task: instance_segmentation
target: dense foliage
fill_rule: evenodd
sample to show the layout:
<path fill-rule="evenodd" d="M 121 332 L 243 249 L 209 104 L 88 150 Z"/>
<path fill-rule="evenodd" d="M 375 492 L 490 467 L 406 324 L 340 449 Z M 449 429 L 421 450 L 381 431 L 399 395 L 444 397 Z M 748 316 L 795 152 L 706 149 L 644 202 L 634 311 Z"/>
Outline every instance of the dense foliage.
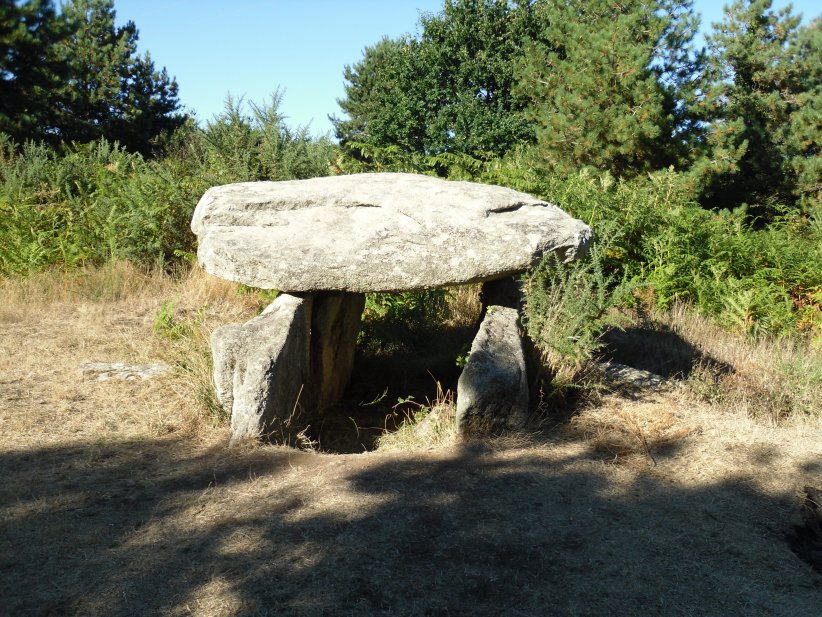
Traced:
<path fill-rule="evenodd" d="M 677 0 L 634 0 L 617 3 L 606 0 L 572 0 L 568 2 L 542 2 L 535 5 L 545 26 L 537 38 L 529 43 L 519 65 L 518 88 L 530 101 L 528 115 L 538 130 L 538 154 L 548 168 L 561 173 L 568 173 L 588 166 L 620 176 L 632 175 L 686 162 L 689 149 L 700 133 L 694 122 L 693 107 L 701 58 L 691 48 L 697 22 L 689 3 Z"/>
<path fill-rule="evenodd" d="M 796 115 L 803 105 L 818 106 L 820 76 L 818 39 L 808 35 L 819 28 L 818 22 L 806 28 L 800 44 L 799 18 L 791 15 L 787 10 L 777 13 L 770 11 L 770 0 L 736 0 L 727 10 L 724 20 L 717 25 L 709 37 L 709 88 L 704 99 L 705 118 L 709 123 L 707 156 L 696 165 L 694 170 L 703 185 L 704 204 L 713 207 L 733 207 L 744 203 L 751 205 L 754 216 L 770 216 L 774 214 L 774 204 L 790 204 L 799 189 L 796 170 L 807 166 L 807 159 L 819 155 L 819 120 L 817 116 L 816 137 L 803 146 L 800 127 L 809 118 Z"/>
<path fill-rule="evenodd" d="M 533 129 L 524 116 L 525 99 L 513 93 L 515 64 L 522 53 L 523 45 L 538 29 L 535 14 L 530 2 L 521 0 L 511 3 L 504 0 L 446 0 L 442 13 L 421 17 L 422 34 L 417 38 L 385 39 L 366 49 L 362 61 L 345 68 L 345 97 L 338 103 L 348 118 L 333 118 L 337 136 L 347 155 L 366 162 L 381 156 L 378 150 L 393 149 L 401 153 L 434 156 L 444 153 L 463 154 L 482 159 L 499 156 L 518 143 L 533 140 Z"/>
<path fill-rule="evenodd" d="M 166 262 L 177 254 L 193 252 L 195 239 L 189 228 L 193 207 L 210 186 L 239 181 L 304 178 L 328 174 L 335 151 L 328 139 L 312 139 L 305 129 L 289 130 L 277 109 L 280 97 L 276 94 L 269 105 L 252 105 L 252 114 L 245 113 L 241 104 L 229 101 L 225 112 L 201 129 L 190 125 L 177 132 L 164 157 L 150 160 L 103 139 L 69 148 L 63 153 L 30 141 L 19 147 L 9 141 L 0 142 L 0 275 L 21 274 L 52 266 L 70 267 L 103 263 L 111 259 L 126 259 L 148 265 Z"/>

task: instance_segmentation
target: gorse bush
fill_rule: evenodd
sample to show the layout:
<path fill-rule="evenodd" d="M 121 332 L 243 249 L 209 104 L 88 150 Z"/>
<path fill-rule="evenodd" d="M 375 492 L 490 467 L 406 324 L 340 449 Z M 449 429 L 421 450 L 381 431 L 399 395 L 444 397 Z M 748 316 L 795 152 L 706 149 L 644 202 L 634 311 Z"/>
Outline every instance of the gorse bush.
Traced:
<path fill-rule="evenodd" d="M 707 211 L 697 204 L 688 176 L 669 170 L 626 181 L 586 171 L 567 177 L 541 175 L 528 165 L 527 153 L 520 152 L 487 166 L 479 179 L 516 188 L 545 198 L 591 225 L 598 236 L 607 231 L 609 242 L 600 262 L 609 275 L 624 276 L 644 288 L 643 299 L 664 310 L 676 302 L 693 303 L 704 313 L 720 320 L 725 326 L 754 335 L 776 334 L 799 330 L 819 334 L 822 329 L 822 271 L 816 265 L 822 262 L 822 226 L 818 217 L 790 212 L 761 227 L 750 220 L 745 211 Z"/>
<path fill-rule="evenodd" d="M 241 105 L 229 100 L 226 111 L 201 130 L 190 124 L 177 133 L 165 157 L 149 160 L 105 140 L 67 147 L 61 152 L 30 141 L 18 147 L 5 137 L 0 140 L 0 275 L 21 274 L 54 266 L 71 268 L 86 264 L 101 264 L 111 260 L 127 260 L 143 264 L 167 263 L 177 252 L 193 253 L 195 238 L 188 228 L 195 205 L 204 192 L 213 185 L 249 180 L 302 178 L 328 174 L 334 151 L 329 139 L 309 137 L 306 128 L 288 129 L 277 109 L 281 99 L 276 93 L 268 105 L 252 105 L 253 116 L 244 115 Z"/>
<path fill-rule="evenodd" d="M 243 100 L 234 100 L 230 95 L 226 100 L 224 112 L 206 124 L 203 130 L 191 130 L 177 142 L 178 154 L 195 162 L 198 173 L 207 172 L 212 185 L 244 181 L 302 179 L 327 175 L 336 153 L 334 144 L 327 137 L 313 138 L 307 126 L 289 127 L 279 109 L 282 102 L 282 93 L 275 91 L 268 102 L 263 104 L 249 103 L 247 113 Z"/>
<path fill-rule="evenodd" d="M 524 278 L 525 304 L 523 322 L 528 335 L 552 372 L 571 378 L 595 357 L 601 346 L 599 337 L 608 326 L 619 325 L 620 318 L 614 309 L 626 302 L 634 286 L 626 279 L 606 271 L 605 261 L 610 243 L 607 236 L 592 243 L 586 257 L 568 264 L 560 262 L 554 254 L 547 254 L 532 272 Z"/>

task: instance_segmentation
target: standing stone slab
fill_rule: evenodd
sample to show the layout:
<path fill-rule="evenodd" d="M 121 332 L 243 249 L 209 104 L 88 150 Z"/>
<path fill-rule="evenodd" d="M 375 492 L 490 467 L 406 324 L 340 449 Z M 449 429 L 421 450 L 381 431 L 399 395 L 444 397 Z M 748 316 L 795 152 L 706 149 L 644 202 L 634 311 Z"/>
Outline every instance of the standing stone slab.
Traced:
<path fill-rule="evenodd" d="M 321 291 L 375 292 L 406 291 L 496 279 L 524 271 L 538 261 L 545 252 L 554 252 L 568 262 L 584 252 L 592 236 L 590 228 L 551 204 L 533 196 L 504 187 L 443 180 L 422 175 L 398 173 L 372 173 L 279 182 L 246 182 L 210 188 L 198 203 L 190 226 L 199 240 L 198 260 L 210 274 L 249 285 L 292 293 L 310 293 Z"/>
<path fill-rule="evenodd" d="M 518 313 L 515 309 L 496 306 L 490 306 L 472 344 L 468 361 L 459 379 L 457 389 L 457 426 L 460 433 L 467 436 L 493 435 L 523 427 L 528 417 L 529 401 L 529 389 L 525 354 L 518 323 Z"/>
<path fill-rule="evenodd" d="M 317 413 L 324 411 L 340 400 L 353 369 L 357 337 L 365 304 L 365 294 L 337 293 L 325 292 L 311 296 L 310 389 L 314 397 L 312 404 Z"/>
<path fill-rule="evenodd" d="M 247 437 L 262 436 L 277 441 L 284 441 L 321 418 L 323 412 L 339 401 L 352 372 L 358 332 L 365 299 L 363 294 L 324 293 L 302 298 L 282 294 L 259 316 L 244 324 L 229 324 L 214 331 L 211 341 L 214 364 L 214 380 L 219 402 L 231 415 L 232 443 Z"/>
<path fill-rule="evenodd" d="M 277 432 L 287 428 L 293 415 L 300 413 L 309 367 L 310 312 L 303 299 L 283 294 L 278 297 L 261 315 L 243 324 L 232 324 L 215 330 L 211 340 L 214 363 L 214 379 L 219 400 L 231 413 L 232 443 L 247 437 L 278 437 Z"/>

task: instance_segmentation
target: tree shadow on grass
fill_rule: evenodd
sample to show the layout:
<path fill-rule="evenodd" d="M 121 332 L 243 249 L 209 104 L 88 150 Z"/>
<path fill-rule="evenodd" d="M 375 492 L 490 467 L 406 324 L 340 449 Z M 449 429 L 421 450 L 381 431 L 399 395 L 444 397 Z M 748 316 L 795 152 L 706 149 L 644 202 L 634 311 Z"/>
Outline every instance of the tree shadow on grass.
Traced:
<path fill-rule="evenodd" d="M 818 615 L 822 600 L 822 579 L 796 557 L 784 542 L 793 495 L 767 496 L 758 491 L 744 469 L 731 478 L 685 487 L 654 471 L 639 473 L 605 464 L 581 441 L 558 441 L 535 448 L 506 452 L 484 443 L 467 443 L 446 454 L 327 456 L 274 448 L 241 451 L 195 450 L 181 440 L 171 438 L 137 442 L 112 442 L 2 454 L 2 533 L 0 540 L 0 613 L 11 615 L 398 615 L 425 616 L 526 615 Z"/>

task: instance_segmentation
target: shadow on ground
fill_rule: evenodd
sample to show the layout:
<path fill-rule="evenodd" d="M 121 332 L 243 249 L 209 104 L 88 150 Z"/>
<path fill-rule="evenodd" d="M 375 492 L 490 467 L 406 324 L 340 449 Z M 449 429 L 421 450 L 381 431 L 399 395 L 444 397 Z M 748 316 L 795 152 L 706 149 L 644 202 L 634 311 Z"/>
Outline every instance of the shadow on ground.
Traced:
<path fill-rule="evenodd" d="M 401 615 L 420 616 L 535 615 L 762 615 L 817 616 L 822 605 L 822 578 L 794 555 L 785 542 L 794 496 L 768 497 L 756 491 L 743 470 L 735 477 L 686 488 L 651 470 L 641 473 L 606 465 L 581 443 L 551 442 L 540 447 L 507 452 L 481 444 L 466 444 L 451 453 L 331 456 L 268 448 L 243 451 L 193 449 L 183 440 L 169 438 L 150 441 L 104 443 L 6 453 L 1 456 L 0 615 Z"/>
<path fill-rule="evenodd" d="M 732 366 L 718 360 L 698 349 L 673 330 L 660 323 L 650 321 L 643 324 L 621 330 L 615 329 L 608 331 L 603 338 L 604 348 L 602 352 L 603 359 L 613 361 L 667 378 L 686 379 L 695 367 L 704 367 L 719 375 L 731 374 L 734 370 Z"/>

